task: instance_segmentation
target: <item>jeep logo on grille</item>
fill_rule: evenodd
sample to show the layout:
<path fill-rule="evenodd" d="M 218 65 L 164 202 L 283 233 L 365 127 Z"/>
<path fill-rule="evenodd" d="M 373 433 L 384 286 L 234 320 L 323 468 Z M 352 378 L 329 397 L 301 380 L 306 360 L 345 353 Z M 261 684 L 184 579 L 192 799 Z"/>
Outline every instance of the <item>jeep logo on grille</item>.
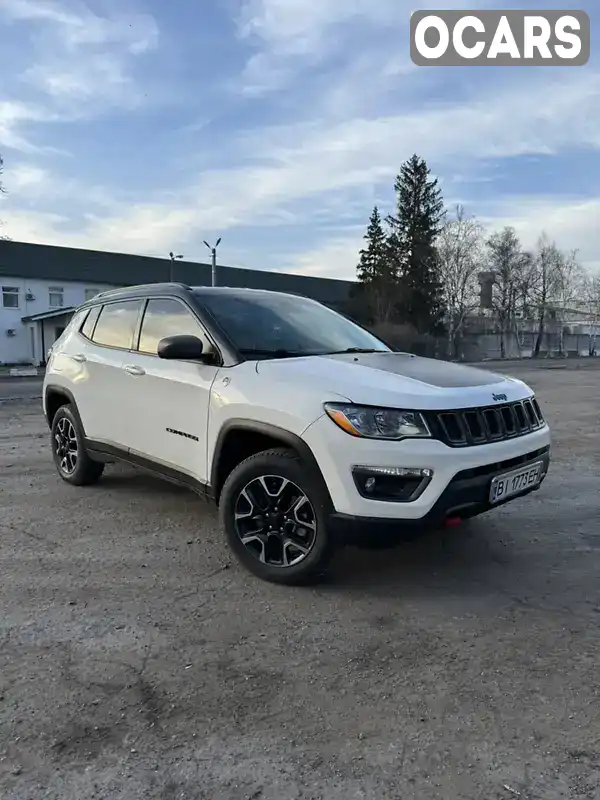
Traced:
<path fill-rule="evenodd" d="M 492 396 L 494 401 L 507 401 L 507 397 L 506 394 L 493 394 Z"/>

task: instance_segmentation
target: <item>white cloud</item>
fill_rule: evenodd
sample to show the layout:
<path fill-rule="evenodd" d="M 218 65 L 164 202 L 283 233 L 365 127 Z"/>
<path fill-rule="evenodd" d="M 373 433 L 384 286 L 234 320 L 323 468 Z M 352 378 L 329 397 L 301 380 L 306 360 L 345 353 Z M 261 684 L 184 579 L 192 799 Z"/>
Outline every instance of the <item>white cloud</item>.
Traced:
<path fill-rule="evenodd" d="M 374 27 L 403 23 L 408 25 L 409 11 L 405 0 L 344 0 L 318 0 L 249 0 L 243 3 L 237 22 L 238 35 L 257 50 L 249 59 L 242 76 L 243 91 L 247 94 L 258 95 L 282 88 L 299 69 L 316 65 L 336 52 L 343 46 L 343 27 L 355 22 Z"/>
<path fill-rule="evenodd" d="M 30 142 L 22 132 L 22 126 L 27 123 L 36 123 L 53 121 L 53 114 L 39 105 L 24 103 L 19 101 L 5 100 L 0 100 L 0 144 L 5 147 L 29 152 L 42 151 L 43 149 Z"/>
<path fill-rule="evenodd" d="M 11 169 L 10 173 L 11 191 L 21 194 L 32 191 L 36 194 L 49 182 L 48 173 L 42 168 L 34 164 L 26 163 L 21 163 Z"/>
<path fill-rule="evenodd" d="M 14 26 L 24 46 L 15 51 L 25 66 L 19 74 L 18 59 L 8 62 L 11 70 L 0 91 L 0 147 L 32 151 L 36 146 L 28 133 L 33 123 L 82 119 L 96 115 L 113 106 L 130 106 L 139 102 L 142 95 L 131 75 L 131 68 L 136 58 L 155 47 L 158 39 L 158 28 L 153 18 L 147 15 L 131 15 L 119 8 L 108 16 L 98 15 L 85 5 L 71 0 L 1 0 L 0 5 L 0 24 L 4 23 L 3 36 L 14 36 L 9 26 Z M 7 67 L 2 66 L 5 76 Z"/>
<path fill-rule="evenodd" d="M 147 51 L 156 45 L 158 37 L 158 30 L 155 20 L 148 15 L 120 13 L 107 16 L 96 15 L 87 5 L 71 1 L 65 2 L 58 0 L 3 0 L 0 9 L 8 20 L 38 23 L 43 34 L 56 37 L 64 47 L 70 50 L 97 46 L 116 45 L 123 45 L 131 52 L 136 54 Z"/>
<path fill-rule="evenodd" d="M 514 227 L 524 247 L 534 249 L 541 234 L 545 232 L 565 251 L 576 250 L 579 262 L 587 269 L 594 272 L 600 272 L 600 196 L 586 198 L 570 197 L 525 196 L 505 197 L 499 202 L 489 204 L 483 214 L 477 215 L 489 233 L 507 226 Z M 288 255 L 281 260 L 283 271 L 304 273 L 321 277 L 354 278 L 365 226 L 350 231 L 346 236 L 327 238 L 320 244 L 300 253 Z"/>
<path fill-rule="evenodd" d="M 282 272 L 300 273 L 320 277 L 328 277 L 344 279 L 354 279 L 364 232 L 364 225 L 362 229 L 358 228 L 344 237 L 336 237 L 328 240 L 321 246 L 314 247 L 304 252 L 295 255 L 285 254 L 280 260 Z"/>
<path fill-rule="evenodd" d="M 111 215 L 91 219 L 87 233 L 96 244 L 162 251 L 169 242 L 190 239 L 196 230 L 224 231 L 251 225 L 281 225 L 282 210 L 295 211 L 295 205 L 312 200 L 313 206 L 303 210 L 304 222 L 310 222 L 317 209 L 327 208 L 329 198 L 340 201 L 336 193 L 363 192 L 391 179 L 398 167 L 398 154 L 424 153 L 437 172 L 456 169 L 461 162 L 551 152 L 581 146 L 600 145 L 600 82 L 595 74 L 577 73 L 578 77 L 550 85 L 528 85 L 485 99 L 373 119 L 356 119 L 330 125 L 317 123 L 268 128 L 239 139 L 239 151 L 252 166 L 204 172 L 165 203 L 161 195 L 132 206 L 116 202 Z"/>
<path fill-rule="evenodd" d="M 408 39 L 408 30 L 411 12 L 433 5 L 429 0 L 243 0 L 237 20 L 238 37 L 255 48 L 256 52 L 249 58 L 242 76 L 243 93 L 257 96 L 283 88 L 297 72 L 307 68 L 314 67 L 340 53 L 345 54 L 347 63 L 351 67 L 360 49 L 359 42 L 370 36 L 378 47 L 387 51 L 383 58 L 386 63 L 379 77 L 386 78 L 403 74 L 407 68 L 412 69 L 408 57 L 398 56 Z M 433 4 L 437 9 L 456 6 L 452 0 L 437 0 Z M 491 0 L 472 0 L 470 8 L 487 6 Z"/>
<path fill-rule="evenodd" d="M 534 248 L 541 232 L 546 232 L 562 250 L 577 250 L 579 261 L 589 268 L 595 270 L 600 269 L 600 196 L 588 197 L 553 197 L 532 195 L 524 197 L 504 197 L 501 201 L 491 205 L 491 211 L 482 215 L 482 221 L 497 228 L 507 226 L 514 227 L 525 247 Z"/>

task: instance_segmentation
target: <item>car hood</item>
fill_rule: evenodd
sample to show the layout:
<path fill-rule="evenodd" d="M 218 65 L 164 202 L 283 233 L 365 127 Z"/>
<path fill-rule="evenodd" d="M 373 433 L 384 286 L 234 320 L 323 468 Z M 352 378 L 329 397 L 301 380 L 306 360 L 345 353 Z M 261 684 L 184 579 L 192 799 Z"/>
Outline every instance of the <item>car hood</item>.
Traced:
<path fill-rule="evenodd" d="M 268 380 L 280 381 L 313 391 L 317 389 L 343 396 L 353 403 L 429 409 L 458 408 L 493 405 L 498 402 L 515 401 L 531 396 L 531 389 L 519 380 L 478 368 L 402 353 L 383 352 L 368 354 L 342 354 L 259 361 L 256 367 L 258 373 Z"/>

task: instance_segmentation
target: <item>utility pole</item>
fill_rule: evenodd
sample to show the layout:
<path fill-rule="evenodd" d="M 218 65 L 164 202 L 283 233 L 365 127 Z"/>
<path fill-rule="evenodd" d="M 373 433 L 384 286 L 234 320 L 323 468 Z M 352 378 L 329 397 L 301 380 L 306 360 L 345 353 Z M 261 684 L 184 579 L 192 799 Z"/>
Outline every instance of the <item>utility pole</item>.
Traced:
<path fill-rule="evenodd" d="M 212 268 L 212 279 L 211 284 L 213 287 L 217 286 L 217 268 L 216 257 L 217 249 L 221 241 L 220 237 L 216 242 L 215 246 L 211 247 L 205 240 L 204 243 L 211 252 Z"/>
<path fill-rule="evenodd" d="M 184 256 L 181 254 L 176 255 L 172 252 L 169 253 L 170 260 L 170 264 L 169 281 L 173 283 L 174 277 L 174 265 L 175 259 L 183 259 Z"/>

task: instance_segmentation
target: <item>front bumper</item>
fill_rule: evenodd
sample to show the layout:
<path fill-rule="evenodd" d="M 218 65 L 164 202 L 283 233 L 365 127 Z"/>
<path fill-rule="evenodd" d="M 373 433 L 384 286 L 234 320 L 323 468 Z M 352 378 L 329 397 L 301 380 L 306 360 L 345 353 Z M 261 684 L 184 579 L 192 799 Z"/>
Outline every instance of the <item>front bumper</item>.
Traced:
<path fill-rule="evenodd" d="M 467 517 L 489 510 L 488 495 L 491 479 L 496 475 L 532 461 L 543 460 L 547 471 L 550 455 L 551 436 L 547 426 L 523 436 L 491 444 L 461 448 L 452 448 L 439 441 L 426 439 L 395 442 L 357 439 L 348 435 L 327 418 L 320 418 L 304 432 L 303 438 L 312 450 L 328 487 L 333 507 L 332 523 L 342 522 L 346 527 L 356 517 L 359 524 L 366 523 L 373 525 L 375 520 L 406 528 L 435 525 L 452 515 Z M 411 502 L 391 502 L 364 497 L 359 494 L 352 476 L 352 467 L 358 464 L 379 467 L 421 468 L 433 470 L 433 477 L 419 497 Z M 462 509 L 461 514 L 455 514 L 457 509 Z"/>
<path fill-rule="evenodd" d="M 330 524 L 333 534 L 345 543 L 362 543 L 368 540 L 375 540 L 380 534 L 386 538 L 414 533 L 443 526 L 449 520 L 464 520 L 472 518 L 539 490 L 546 476 L 550 461 L 550 447 L 545 447 L 518 458 L 483 467 L 461 471 L 455 475 L 428 513 L 417 519 L 372 518 L 334 512 L 330 517 Z M 537 486 L 493 505 L 489 503 L 489 491 L 492 478 L 500 472 L 507 471 L 538 461 L 543 461 L 542 480 Z"/>

